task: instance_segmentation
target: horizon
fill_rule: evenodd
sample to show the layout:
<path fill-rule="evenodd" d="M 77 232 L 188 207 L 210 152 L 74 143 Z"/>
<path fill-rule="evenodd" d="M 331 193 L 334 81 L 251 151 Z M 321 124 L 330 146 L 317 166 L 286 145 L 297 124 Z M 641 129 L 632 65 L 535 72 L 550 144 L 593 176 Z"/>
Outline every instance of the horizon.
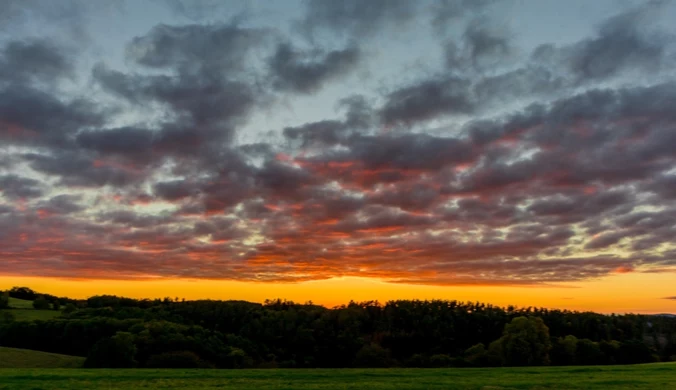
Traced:
<path fill-rule="evenodd" d="M 256 302 L 277 298 L 332 307 L 352 300 L 439 299 L 610 313 L 676 313 L 676 151 L 676 5 L 676 1 L 604 0 L 595 1 L 439 0 L 302 1 L 74 0 L 0 0 L 0 205 L 0 290 L 24 285 L 47 294 L 78 297 L 101 295 L 235 299 Z"/>

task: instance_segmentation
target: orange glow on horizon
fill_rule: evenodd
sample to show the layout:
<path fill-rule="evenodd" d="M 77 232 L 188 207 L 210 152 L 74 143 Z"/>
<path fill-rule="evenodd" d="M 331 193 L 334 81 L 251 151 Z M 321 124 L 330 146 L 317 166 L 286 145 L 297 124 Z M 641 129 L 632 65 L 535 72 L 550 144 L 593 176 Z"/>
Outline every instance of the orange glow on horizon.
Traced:
<path fill-rule="evenodd" d="M 240 282 L 234 281 L 182 279 L 109 280 L 71 279 L 32 277 L 0 276 L 0 289 L 7 289 L 14 286 L 26 286 L 43 293 L 78 298 L 107 294 L 137 298 L 150 298 L 177 297 L 191 300 L 201 299 L 242 300 L 257 302 L 279 298 L 301 303 L 309 301 L 329 307 L 346 304 L 351 300 L 358 301 L 378 300 L 382 303 L 398 299 L 440 299 L 464 301 L 477 301 L 500 306 L 515 305 L 521 307 L 529 306 L 606 313 L 676 313 L 676 301 L 663 298 L 675 295 L 672 287 L 673 273 L 641 273 L 633 272 L 616 274 L 599 280 L 543 286 L 538 285 L 522 286 L 491 286 L 479 285 L 457 286 L 438 286 L 389 283 L 377 279 L 350 277 L 293 283 Z"/>

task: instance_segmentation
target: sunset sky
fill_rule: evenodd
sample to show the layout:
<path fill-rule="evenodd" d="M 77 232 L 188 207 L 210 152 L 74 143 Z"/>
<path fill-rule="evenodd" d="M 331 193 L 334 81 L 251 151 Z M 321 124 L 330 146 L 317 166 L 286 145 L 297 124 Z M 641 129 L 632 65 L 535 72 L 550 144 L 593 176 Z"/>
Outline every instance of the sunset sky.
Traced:
<path fill-rule="evenodd" d="M 283 298 L 332 306 L 353 300 L 444 299 L 609 312 L 676 313 L 676 24 L 676 1 L 582 0 L 343 0 L 276 1 L 166 0 L 0 0 L 0 289 L 22 285 L 43 292 L 80 298 L 102 293 L 130 296 L 261 300 Z"/>

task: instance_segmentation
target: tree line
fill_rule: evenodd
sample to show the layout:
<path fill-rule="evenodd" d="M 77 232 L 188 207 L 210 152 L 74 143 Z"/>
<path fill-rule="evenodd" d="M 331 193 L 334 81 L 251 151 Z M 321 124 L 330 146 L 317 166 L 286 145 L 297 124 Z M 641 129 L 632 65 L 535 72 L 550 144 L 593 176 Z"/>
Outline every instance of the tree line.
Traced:
<path fill-rule="evenodd" d="M 227 368 L 306 367 L 459 367 L 627 364 L 676 360 L 676 318 L 665 316 L 615 315 L 537 308 L 499 307 L 477 302 L 397 300 L 382 304 L 376 301 L 355 302 L 332 308 L 272 299 L 262 304 L 240 301 L 159 299 L 141 300 L 112 296 L 97 296 L 84 300 L 72 300 L 34 293 L 32 300 L 41 298 L 64 305 L 61 317 L 46 321 L 20 322 L 0 319 L 0 346 L 23 348 L 87 357 L 87 367 L 208 367 Z M 28 288 L 15 288 L 7 292 L 10 297 L 25 299 Z"/>

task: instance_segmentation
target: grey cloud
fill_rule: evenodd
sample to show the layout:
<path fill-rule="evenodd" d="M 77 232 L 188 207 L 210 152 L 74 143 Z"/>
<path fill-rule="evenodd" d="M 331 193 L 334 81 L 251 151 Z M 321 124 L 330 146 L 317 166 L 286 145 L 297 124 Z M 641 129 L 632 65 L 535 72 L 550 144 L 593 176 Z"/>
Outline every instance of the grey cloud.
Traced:
<path fill-rule="evenodd" d="M 153 136 L 153 132 L 148 130 L 128 127 L 120 128 L 92 131 L 87 131 L 81 132 L 76 136 L 76 141 L 80 146 L 84 148 L 98 151 L 105 154 L 122 154 L 141 153 L 148 152 L 152 146 Z"/>
<path fill-rule="evenodd" d="M 61 215 L 79 212 L 86 209 L 85 205 L 80 204 L 82 197 L 77 195 L 63 194 L 52 197 L 46 201 L 40 202 L 37 207 L 42 210 L 46 211 L 51 214 L 57 214 Z"/>
<path fill-rule="evenodd" d="M 0 138 L 9 143 L 64 146 L 69 143 L 69 136 L 81 129 L 101 125 L 105 117 L 103 113 L 88 100 L 78 99 L 67 102 L 63 102 L 54 96 L 36 89 L 19 86 L 12 86 L 0 91 Z"/>
<path fill-rule="evenodd" d="M 403 124 L 411 125 L 418 122 L 445 116 L 471 113 L 475 107 L 475 103 L 471 94 L 469 81 L 457 78 L 444 78 L 427 80 L 420 83 L 407 86 L 396 90 L 387 95 L 385 104 L 381 110 L 382 121 L 388 125 Z"/>
<path fill-rule="evenodd" d="M 0 81 L 15 83 L 24 83 L 36 80 L 48 83 L 52 83 L 66 77 L 74 77 L 74 67 L 71 53 L 67 54 L 65 49 L 46 39 L 33 39 L 31 40 L 17 40 L 8 42 L 3 49 L 0 58 Z"/>
<path fill-rule="evenodd" d="M 583 40 L 571 46 L 563 47 L 558 47 L 548 44 L 538 47 L 533 53 L 533 58 L 537 61 L 541 61 L 556 66 L 564 63 L 568 69 L 580 83 L 586 80 L 599 80 L 619 75 L 623 72 L 633 70 L 639 70 L 643 72 L 658 72 L 662 66 L 666 65 L 666 48 L 674 38 L 658 31 L 651 31 L 647 28 L 659 13 L 661 8 L 666 2 L 650 1 L 609 18 L 599 26 L 596 37 Z"/>
<path fill-rule="evenodd" d="M 356 67 L 361 57 L 360 50 L 354 46 L 341 50 L 336 50 L 318 55 L 310 55 L 298 51 L 289 44 L 279 44 L 275 53 L 268 61 L 273 79 L 273 85 L 280 90 L 288 90 L 300 93 L 312 93 L 317 91 L 327 82 L 347 74 Z"/>
<path fill-rule="evenodd" d="M 127 56 L 138 64 L 153 68 L 177 68 L 186 73 L 196 72 L 201 73 L 207 72 L 220 75 L 229 72 L 242 71 L 246 70 L 245 65 L 253 59 L 248 55 L 263 42 L 268 34 L 265 30 L 240 28 L 235 25 L 221 24 L 204 25 L 196 24 L 180 26 L 174 26 L 162 24 L 150 30 L 146 35 L 134 38 L 127 48 Z"/>
<path fill-rule="evenodd" d="M 418 3 L 405 0 L 371 0 L 366 2 L 358 0 L 335 1 L 329 0 L 310 0 L 307 4 L 305 17 L 301 24 L 303 30 L 310 35 L 321 30 L 328 30 L 334 33 L 357 38 L 367 36 L 387 28 L 400 28 L 414 17 L 417 11 Z"/>
<path fill-rule="evenodd" d="M 450 24 L 465 16 L 469 13 L 476 13 L 497 2 L 497 0 L 436 0 L 430 8 L 432 19 L 432 24 L 435 28 L 438 34 L 443 34 L 447 29 Z"/>
<path fill-rule="evenodd" d="M 483 18 L 479 18 L 471 21 L 466 28 L 462 38 L 462 46 L 458 47 L 453 41 L 447 43 L 446 48 L 446 63 L 449 68 L 462 70 L 468 66 L 481 70 L 488 68 L 493 68 L 507 65 L 515 54 L 516 50 L 511 41 L 511 35 L 507 27 L 497 25 L 489 19 Z"/>
<path fill-rule="evenodd" d="M 33 170 L 56 177 L 60 177 L 60 184 L 67 186 L 92 188 L 106 186 L 123 187 L 138 183 L 146 179 L 146 173 L 133 167 L 125 166 L 114 161 L 99 161 L 74 152 L 60 152 L 62 153 L 44 154 L 29 153 L 23 156 Z"/>
<path fill-rule="evenodd" d="M 5 199 L 13 200 L 29 198 L 39 198 L 44 192 L 43 187 L 39 181 L 32 179 L 11 174 L 7 175 L 0 175 L 0 192 Z"/>

